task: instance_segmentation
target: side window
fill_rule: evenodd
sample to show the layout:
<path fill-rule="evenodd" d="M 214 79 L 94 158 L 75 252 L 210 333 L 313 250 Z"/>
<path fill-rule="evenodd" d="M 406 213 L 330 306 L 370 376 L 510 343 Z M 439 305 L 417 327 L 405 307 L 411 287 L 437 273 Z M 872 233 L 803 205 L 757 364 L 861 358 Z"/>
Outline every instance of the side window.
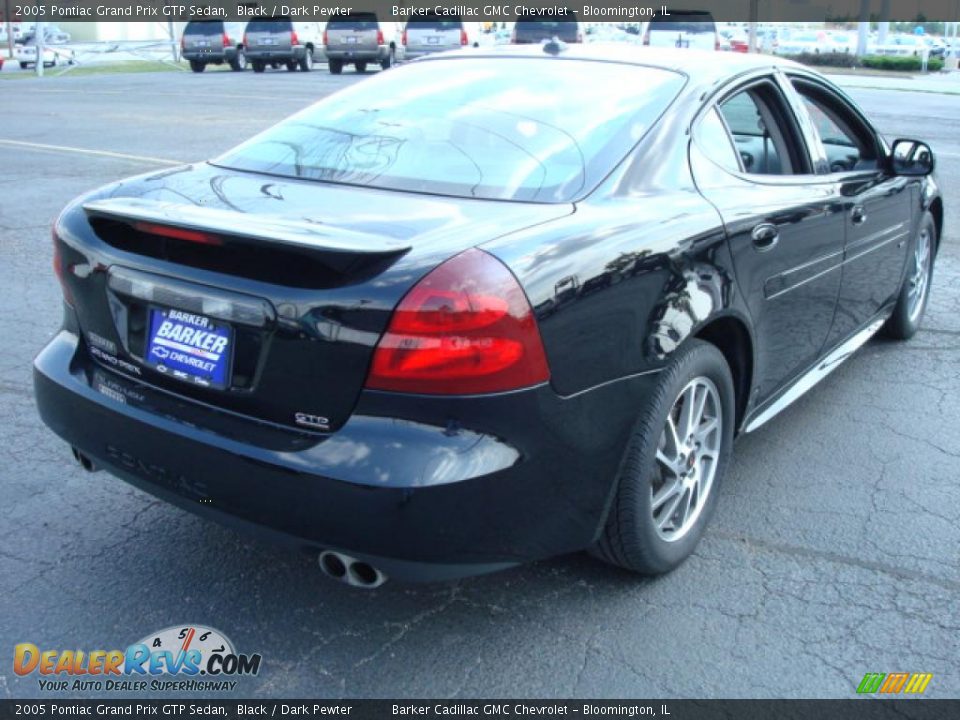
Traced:
<path fill-rule="evenodd" d="M 800 95 L 807 111 L 823 145 L 832 172 L 844 172 L 878 168 L 878 149 L 874 134 L 845 103 L 826 89 L 814 83 L 792 80 L 794 87 Z"/>
<path fill-rule="evenodd" d="M 760 175 L 788 175 L 807 172 L 800 150 L 797 146 L 793 129 L 787 126 L 782 106 L 770 98 L 770 92 L 758 87 L 744 90 L 725 99 L 717 106 L 733 137 L 736 149 L 745 172 Z"/>
<path fill-rule="evenodd" d="M 741 171 L 738 155 L 723 120 L 715 107 L 701 118 L 697 131 L 697 138 L 698 144 L 703 153 L 715 163 L 728 171 L 737 172 Z"/>

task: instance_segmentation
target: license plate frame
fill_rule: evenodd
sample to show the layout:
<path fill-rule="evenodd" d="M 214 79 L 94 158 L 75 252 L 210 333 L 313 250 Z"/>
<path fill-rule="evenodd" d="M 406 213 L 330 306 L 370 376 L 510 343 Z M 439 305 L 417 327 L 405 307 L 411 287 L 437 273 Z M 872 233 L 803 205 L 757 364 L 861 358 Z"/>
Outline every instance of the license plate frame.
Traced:
<path fill-rule="evenodd" d="M 236 336 L 235 330 L 230 324 L 209 317 L 172 308 L 150 305 L 148 309 L 146 343 L 143 362 L 152 369 L 164 375 L 197 387 L 225 390 L 230 387 Z M 186 328 L 210 334 L 214 340 L 210 347 L 194 346 L 182 342 Z M 165 322 L 171 324 L 163 336 L 157 337 Z M 217 342 L 217 338 L 227 338 L 223 344 Z M 213 364 L 210 368 L 202 367 L 202 363 Z M 187 339 L 192 339 L 193 333 Z"/>

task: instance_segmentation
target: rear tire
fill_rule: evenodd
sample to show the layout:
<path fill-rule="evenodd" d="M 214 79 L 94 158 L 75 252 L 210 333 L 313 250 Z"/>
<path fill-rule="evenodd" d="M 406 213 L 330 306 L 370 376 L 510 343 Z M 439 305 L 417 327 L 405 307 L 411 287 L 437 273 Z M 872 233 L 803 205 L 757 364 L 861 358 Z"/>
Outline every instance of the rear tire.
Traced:
<path fill-rule="evenodd" d="M 936 225 L 932 215 L 928 210 L 922 217 L 908 257 L 908 266 L 894 311 L 883 327 L 884 334 L 892 339 L 901 340 L 910 339 L 918 330 L 928 302 L 937 245 Z"/>
<path fill-rule="evenodd" d="M 657 385 L 639 417 L 621 464 L 616 492 L 602 535 L 591 552 L 606 562 L 638 573 L 659 574 L 673 569 L 685 560 L 695 549 L 715 508 L 731 451 L 735 418 L 735 394 L 731 373 L 722 353 L 713 344 L 691 339 L 659 375 Z"/>
<path fill-rule="evenodd" d="M 206 65 L 201 61 L 194 60 L 190 60 L 189 62 L 191 70 L 196 73 L 202 73 L 205 69 Z"/>
<path fill-rule="evenodd" d="M 255 73 L 263 73 L 265 70 L 265 64 L 261 61 L 252 61 L 252 68 Z"/>
<path fill-rule="evenodd" d="M 299 63 L 299 67 L 302 72 L 308 72 L 312 70 L 314 65 L 313 50 L 312 48 L 307 48 L 303 59 Z"/>
<path fill-rule="evenodd" d="M 380 65 L 383 70 L 388 70 L 391 66 L 392 62 L 391 61 L 391 57 L 388 56 L 388 57 L 380 62 Z"/>
<path fill-rule="evenodd" d="M 338 59 L 336 60 L 332 59 L 328 61 L 328 66 L 330 74 L 338 75 L 342 73 L 343 67 L 343 61 Z"/>
<path fill-rule="evenodd" d="M 356 62 L 355 65 L 355 69 L 357 73 L 365 73 L 367 69 L 367 62 Z"/>
<path fill-rule="evenodd" d="M 20 61 L 22 62 L 18 62 L 21 69 L 25 70 L 29 67 L 29 63 Z"/>

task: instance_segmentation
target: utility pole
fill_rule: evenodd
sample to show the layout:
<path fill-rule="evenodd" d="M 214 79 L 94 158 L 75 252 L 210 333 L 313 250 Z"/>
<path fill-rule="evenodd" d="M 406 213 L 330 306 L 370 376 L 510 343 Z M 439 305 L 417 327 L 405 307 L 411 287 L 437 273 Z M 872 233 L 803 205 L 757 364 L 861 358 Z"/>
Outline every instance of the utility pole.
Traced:
<path fill-rule="evenodd" d="M 35 32 L 34 38 L 37 56 L 36 58 L 35 69 L 37 77 L 43 77 L 44 73 L 44 30 L 42 22 L 36 20 L 34 28 Z"/>
<path fill-rule="evenodd" d="M 13 34 L 13 28 L 11 18 L 11 0 L 5 0 L 4 5 L 4 15 L 7 33 L 9 56 L 11 60 L 14 58 L 15 40 Z"/>
<path fill-rule="evenodd" d="M 757 32 L 758 10 L 758 4 L 759 0 L 750 0 L 748 30 L 748 53 L 757 53 Z"/>
<path fill-rule="evenodd" d="M 862 57 L 866 55 L 869 35 L 870 0 L 861 0 L 860 5 L 860 9 L 858 31 L 857 56 Z"/>
<path fill-rule="evenodd" d="M 168 23 L 168 32 L 170 39 L 170 45 L 172 58 L 174 63 L 179 62 L 178 51 L 178 44 L 177 44 L 174 26 L 174 23 L 171 19 Z"/>

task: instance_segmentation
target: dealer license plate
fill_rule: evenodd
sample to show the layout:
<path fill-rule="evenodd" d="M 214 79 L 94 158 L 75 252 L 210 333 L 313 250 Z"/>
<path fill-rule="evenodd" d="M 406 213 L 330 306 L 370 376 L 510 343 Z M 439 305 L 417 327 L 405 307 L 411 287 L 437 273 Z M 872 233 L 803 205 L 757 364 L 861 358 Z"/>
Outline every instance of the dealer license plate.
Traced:
<path fill-rule="evenodd" d="M 161 373 L 198 386 L 222 389 L 228 387 L 234 338 L 230 326 L 207 317 L 175 309 L 151 308 L 146 357 L 146 363 Z"/>

